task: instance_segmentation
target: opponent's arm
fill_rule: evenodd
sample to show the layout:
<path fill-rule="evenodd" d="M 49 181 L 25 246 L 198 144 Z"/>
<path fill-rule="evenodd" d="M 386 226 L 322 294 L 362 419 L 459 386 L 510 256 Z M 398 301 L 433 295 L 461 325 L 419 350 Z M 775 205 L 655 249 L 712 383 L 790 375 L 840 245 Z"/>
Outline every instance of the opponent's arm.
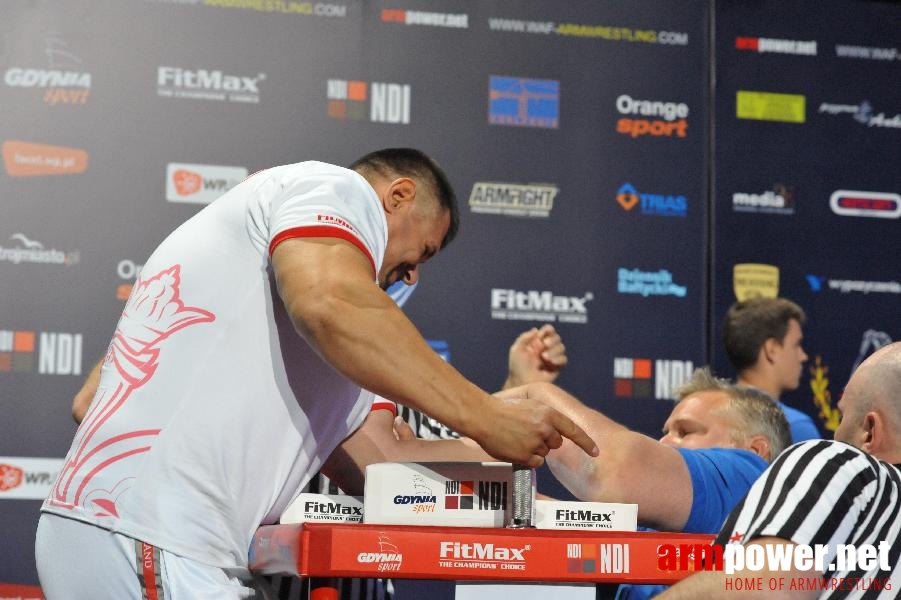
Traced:
<path fill-rule="evenodd" d="M 546 324 L 539 328 L 533 328 L 521 334 L 515 339 L 508 352 L 508 375 L 502 389 L 509 389 L 517 386 L 535 382 L 552 382 L 556 380 L 560 372 L 568 361 L 566 350 L 561 338 L 552 325 Z"/>
<path fill-rule="evenodd" d="M 591 457 L 565 441 L 561 447 L 552 451 L 546 459 L 554 476 L 579 500 L 638 504 L 638 519 L 641 524 L 663 530 L 680 531 L 687 521 L 691 511 L 693 495 L 691 480 L 687 465 L 678 451 L 642 434 L 630 430 L 583 404 L 576 398 L 551 384 L 532 384 L 499 393 L 521 395 L 547 403 L 568 416 L 595 440 L 600 450 L 598 457 Z"/>
<path fill-rule="evenodd" d="M 73 418 L 76 423 L 81 423 L 91 404 L 98 388 L 100 379 L 101 368 L 105 358 L 101 358 L 91 370 L 73 399 L 71 408 Z"/>
<path fill-rule="evenodd" d="M 539 467 L 549 449 L 560 446 L 564 435 L 588 452 L 593 451 L 594 443 L 567 417 L 537 401 L 511 397 L 498 401 L 467 380 L 434 352 L 399 308 L 374 284 L 371 266 L 361 251 L 348 242 L 330 238 L 293 238 L 280 243 L 272 253 L 272 263 L 280 294 L 297 330 L 326 361 L 351 380 L 377 394 L 423 412 L 475 440 L 492 455 L 502 460 Z"/>

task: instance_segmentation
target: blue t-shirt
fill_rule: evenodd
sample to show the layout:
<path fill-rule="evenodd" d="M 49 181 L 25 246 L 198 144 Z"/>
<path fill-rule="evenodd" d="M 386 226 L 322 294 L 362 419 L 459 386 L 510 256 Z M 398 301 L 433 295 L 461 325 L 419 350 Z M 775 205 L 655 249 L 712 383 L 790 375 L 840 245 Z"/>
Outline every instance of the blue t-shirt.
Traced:
<path fill-rule="evenodd" d="M 752 485 L 768 466 L 765 460 L 748 450 L 729 448 L 710 448 L 706 449 L 678 449 L 689 470 L 692 483 L 693 495 L 692 507 L 687 521 L 682 531 L 686 533 L 717 533 L 732 510 L 747 493 Z M 634 600 L 652 598 L 670 587 L 665 585 L 644 585 L 622 584 L 617 591 L 616 600 Z M 645 532 L 651 529 L 642 528 Z"/>
<path fill-rule="evenodd" d="M 812 439 L 821 439 L 822 436 L 810 416 L 799 410 L 788 406 L 780 401 L 777 401 L 778 406 L 783 410 L 789 425 L 792 443 L 796 443 Z"/>

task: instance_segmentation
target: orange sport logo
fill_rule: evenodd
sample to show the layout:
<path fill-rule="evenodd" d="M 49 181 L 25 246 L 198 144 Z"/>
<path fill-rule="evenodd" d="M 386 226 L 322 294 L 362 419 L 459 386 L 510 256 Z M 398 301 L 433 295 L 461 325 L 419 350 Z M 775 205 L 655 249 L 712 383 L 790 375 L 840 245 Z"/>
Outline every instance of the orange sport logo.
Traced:
<path fill-rule="evenodd" d="M 34 176 L 79 174 L 85 171 L 88 165 L 88 153 L 82 149 L 34 143 L 16 140 L 7 140 L 2 145 L 2 152 L 4 163 L 7 173 L 11 176 Z"/>
<path fill-rule="evenodd" d="M 617 133 L 629 136 L 633 139 L 646 136 L 657 137 L 674 137 L 683 138 L 687 137 L 689 107 L 683 103 L 635 99 L 623 93 L 615 100 L 616 108 L 619 113 L 626 116 L 617 120 L 616 127 Z"/>

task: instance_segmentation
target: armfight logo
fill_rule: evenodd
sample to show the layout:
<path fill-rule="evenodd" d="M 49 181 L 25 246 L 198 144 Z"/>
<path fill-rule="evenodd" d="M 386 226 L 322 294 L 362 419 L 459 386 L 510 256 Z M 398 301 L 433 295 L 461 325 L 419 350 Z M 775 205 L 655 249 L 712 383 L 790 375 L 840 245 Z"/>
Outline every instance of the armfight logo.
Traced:
<path fill-rule="evenodd" d="M 49 496 L 52 485 L 63 466 L 63 459 L 55 459 L 20 457 L 10 457 L 0 456 L 0 500 L 9 499 L 22 499 L 41 500 Z"/>
<path fill-rule="evenodd" d="M 595 298 L 592 292 L 586 292 L 582 297 L 557 295 L 550 291 L 540 291 L 532 290 L 524 291 L 494 288 L 491 292 L 491 312 L 493 320 L 527 320 L 545 322 L 576 323 L 584 324 L 588 322 L 588 312 L 587 303 Z"/>
<path fill-rule="evenodd" d="M 488 214 L 496 214 L 515 217 L 534 217 L 545 218 L 549 217 L 556 196 L 559 190 L 554 184 L 516 184 L 510 183 L 476 182 L 473 187 L 469 200 L 470 209 L 473 213 Z"/>

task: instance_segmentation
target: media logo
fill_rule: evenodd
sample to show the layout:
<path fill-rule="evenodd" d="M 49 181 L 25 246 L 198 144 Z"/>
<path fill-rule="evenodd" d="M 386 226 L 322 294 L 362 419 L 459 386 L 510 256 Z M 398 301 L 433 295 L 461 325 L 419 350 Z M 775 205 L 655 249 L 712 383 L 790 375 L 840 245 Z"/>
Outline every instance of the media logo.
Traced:
<path fill-rule="evenodd" d="M 500 76 L 491 75 L 489 83 L 489 123 L 498 125 L 557 129 L 559 125 L 560 81 Z"/>
<path fill-rule="evenodd" d="M 756 52 L 761 53 L 776 53 L 809 56 L 817 56 L 817 41 L 803 41 L 779 39 L 750 37 L 737 37 L 735 43 L 736 49 Z"/>
<path fill-rule="evenodd" d="M 654 398 L 660 400 L 675 400 L 675 390 L 689 380 L 693 369 L 692 361 L 662 359 L 616 357 L 614 361 L 614 394 L 618 397 L 647 398 Z"/>
<path fill-rule="evenodd" d="M 640 295 L 645 298 L 649 296 L 675 296 L 683 299 L 687 293 L 687 287 L 675 283 L 671 272 L 664 269 L 656 271 L 643 271 L 638 269 L 618 268 L 617 273 L 618 280 L 617 287 L 617 292 L 621 294 L 631 294 Z"/>
<path fill-rule="evenodd" d="M 55 248 L 46 248 L 41 242 L 30 239 L 23 233 L 18 232 L 10 235 L 10 240 L 14 241 L 17 245 L 9 247 L 0 246 L 0 262 L 6 261 L 15 264 L 27 263 L 36 264 L 44 264 L 70 266 L 78 264 L 80 260 L 80 250 L 62 251 Z"/>
<path fill-rule="evenodd" d="M 830 197 L 830 208 L 836 214 L 841 216 L 882 218 L 895 219 L 901 217 L 901 195 L 893 193 L 842 190 L 836 190 Z"/>
<path fill-rule="evenodd" d="M 667 101 L 634 99 L 628 95 L 624 94 L 617 97 L 615 103 L 618 113 L 625 115 L 639 115 L 645 118 L 620 118 L 616 124 L 616 132 L 634 138 L 646 136 L 657 137 L 671 137 L 686 138 L 687 134 L 689 108 L 687 104 Z"/>
<path fill-rule="evenodd" d="M 25 330 L 0 330 L 0 372 L 34 372 L 37 365 L 37 374 L 56 375 L 80 375 L 82 371 L 82 355 L 83 335 L 63 332 L 40 332 Z"/>
<path fill-rule="evenodd" d="M 801 95 L 739 90 L 736 94 L 736 116 L 740 119 L 771 121 L 791 123 L 806 123 L 806 97 Z"/>
<path fill-rule="evenodd" d="M 619 543 L 585 544 L 579 543 L 567 543 L 567 572 L 584 574 L 599 573 L 608 573 L 623 574 L 630 573 L 630 545 Z"/>
<path fill-rule="evenodd" d="M 759 263 L 740 263 L 733 266 L 733 290 L 737 300 L 742 301 L 757 297 L 770 298 L 778 298 L 780 276 L 778 267 L 771 265 Z"/>
<path fill-rule="evenodd" d="M 559 190 L 556 186 L 549 184 L 523 184 L 484 182 L 476 182 L 473 186 L 469 201 L 471 212 L 485 214 L 497 214 L 516 217 L 529 217 L 548 218 L 552 209 L 554 200 Z"/>
<path fill-rule="evenodd" d="M 11 176 L 27 176 L 66 175 L 82 173 L 88 168 L 88 153 L 82 149 L 34 143 L 16 140 L 6 140 L 1 147 L 6 171 Z"/>
<path fill-rule="evenodd" d="M 759 194 L 737 192 L 732 195 L 732 207 L 734 212 L 785 215 L 791 215 L 795 213 L 793 195 L 792 191 L 782 184 L 776 184 L 772 189 Z"/>
<path fill-rule="evenodd" d="M 818 110 L 819 113 L 824 113 L 834 116 L 841 114 L 850 114 L 854 120 L 863 125 L 869 127 L 890 128 L 901 129 L 901 114 L 897 113 L 892 117 L 887 117 L 885 112 L 876 112 L 868 100 L 864 100 L 859 104 L 847 104 L 821 103 Z"/>
<path fill-rule="evenodd" d="M 654 193 L 639 193 L 631 183 L 625 182 L 617 191 L 616 200 L 623 210 L 630 211 L 639 206 L 641 213 L 649 215 L 685 217 L 687 213 L 687 198 L 683 195 L 660 194 Z"/>
<path fill-rule="evenodd" d="M 257 104 L 260 100 L 260 83 L 266 79 L 266 73 L 259 73 L 254 76 L 227 74 L 220 70 L 192 69 L 169 66 L 159 66 L 157 73 L 157 92 L 159 96 L 171 98 Z"/>
<path fill-rule="evenodd" d="M 166 200 L 175 203 L 202 204 L 208 204 L 216 199 L 245 179 L 248 174 L 248 169 L 241 167 L 179 163 L 169 163 L 167 167 L 166 184 Z"/>
<path fill-rule="evenodd" d="M 411 86 L 407 84 L 378 82 L 368 82 L 357 80 L 328 79 L 327 84 L 328 116 L 337 119 L 367 120 L 371 122 L 394 124 L 409 124 L 411 119 Z"/>
<path fill-rule="evenodd" d="M 469 28 L 468 14 L 464 13 L 454 14 L 447 13 L 429 12 L 388 8 L 381 9 L 381 21 L 388 23 L 397 23 L 410 26 L 429 26 L 449 28 Z"/>
<path fill-rule="evenodd" d="M 0 456 L 0 500 L 11 499 L 43 499 L 49 496 L 52 484 L 63 466 L 63 459 L 56 459 Z"/>
<path fill-rule="evenodd" d="M 7 87 L 33 89 L 41 92 L 44 103 L 50 105 L 68 104 L 73 105 L 83 105 L 87 103 L 91 90 L 91 74 L 83 70 L 82 60 L 68 49 L 67 43 L 59 37 L 51 36 L 45 39 L 44 55 L 48 58 L 48 68 L 37 68 L 17 65 L 9 68 L 4 74 L 4 82 Z"/>
<path fill-rule="evenodd" d="M 581 297 L 557 295 L 550 291 L 540 291 L 532 290 L 524 291 L 494 288 L 491 292 L 491 303 L 492 319 L 499 320 L 530 320 L 546 322 L 577 323 L 583 324 L 588 322 L 588 309 L 586 305 L 594 297 L 592 292 L 587 292 Z"/>
<path fill-rule="evenodd" d="M 447 480 L 445 484 L 445 503 L 444 508 L 450 510 L 486 510 L 490 511 L 507 510 L 508 486 L 507 481 Z"/>
<path fill-rule="evenodd" d="M 365 565 L 375 565 L 378 572 L 383 572 L 400 571 L 403 560 L 403 555 L 400 550 L 385 533 L 379 531 L 378 538 L 378 552 L 362 552 L 357 555 L 357 563 Z"/>

